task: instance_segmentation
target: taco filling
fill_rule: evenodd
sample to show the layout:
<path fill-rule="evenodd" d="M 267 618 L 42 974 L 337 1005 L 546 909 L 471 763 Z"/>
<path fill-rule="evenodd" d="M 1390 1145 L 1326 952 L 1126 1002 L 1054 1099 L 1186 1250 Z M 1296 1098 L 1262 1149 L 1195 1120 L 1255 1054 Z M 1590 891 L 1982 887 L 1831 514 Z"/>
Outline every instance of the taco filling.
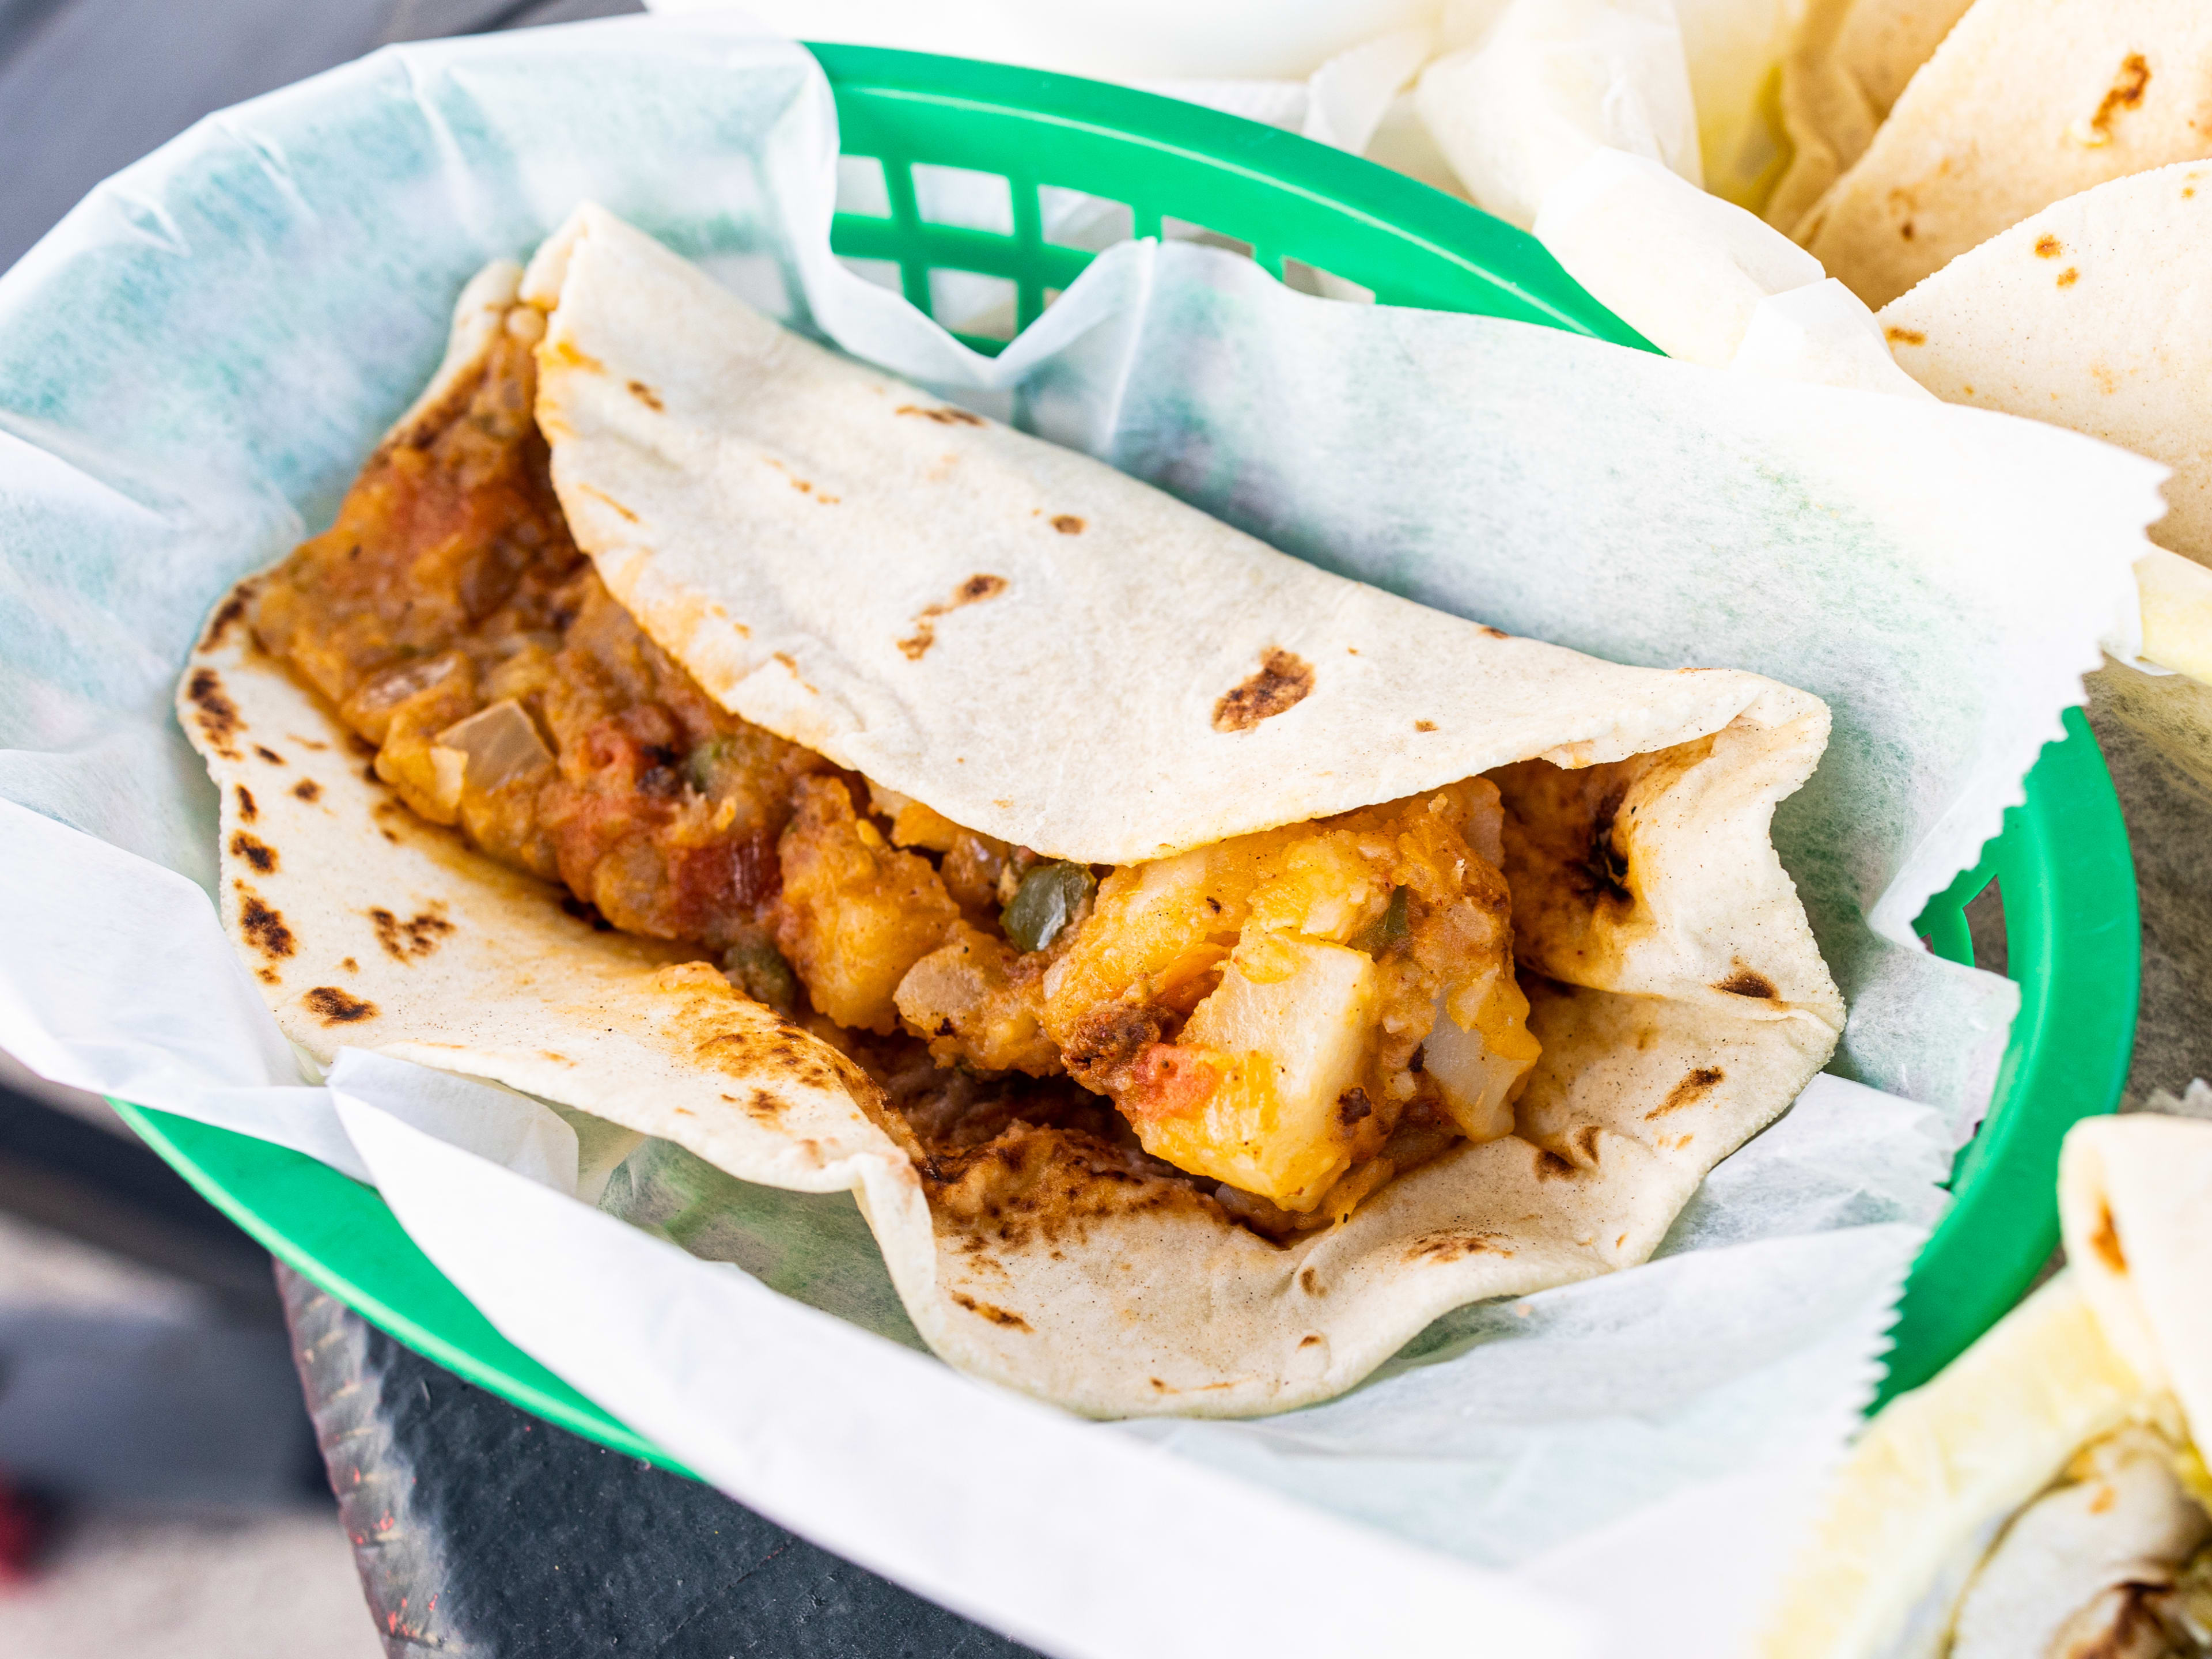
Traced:
<path fill-rule="evenodd" d="M 1588 801 L 1564 854 L 1510 825 L 1498 784 L 1480 776 L 1396 800 L 1122 867 L 1055 860 L 973 830 L 721 708 L 618 605 L 568 532 L 532 410 L 543 312 L 517 303 L 482 364 L 371 458 L 330 531 L 302 544 L 253 594 L 252 629 L 374 753 L 374 773 L 421 817 L 454 828 L 489 856 L 564 888 L 596 923 L 700 949 L 740 989 L 839 1046 L 877 1078 L 928 1159 L 946 1159 L 1026 1123 L 1102 1141 L 1152 1172 L 1182 1171 L 1255 1231 L 1280 1238 L 1340 1218 L 1387 1181 L 1457 1143 L 1503 1137 L 1540 1050 L 1516 975 L 1506 854 L 1584 872 L 1589 890 L 1624 890 L 1608 813 Z"/>

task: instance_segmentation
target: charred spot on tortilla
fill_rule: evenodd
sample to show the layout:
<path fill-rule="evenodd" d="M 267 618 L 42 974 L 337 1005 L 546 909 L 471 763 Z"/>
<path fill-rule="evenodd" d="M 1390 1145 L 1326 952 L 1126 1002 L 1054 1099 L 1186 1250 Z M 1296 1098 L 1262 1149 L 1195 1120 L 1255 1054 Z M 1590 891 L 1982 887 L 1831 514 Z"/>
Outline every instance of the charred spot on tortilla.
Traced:
<path fill-rule="evenodd" d="M 983 418 L 968 410 L 953 406 L 923 406 L 908 404 L 898 406 L 894 412 L 897 416 L 915 416 L 944 425 L 960 425 L 981 427 L 987 423 Z"/>
<path fill-rule="evenodd" d="M 1885 337 L 1893 345 L 1900 344 L 1915 346 L 1926 344 L 1926 336 L 1923 331 L 1897 325 L 1891 325 L 1885 329 Z"/>
<path fill-rule="evenodd" d="M 1087 526 L 1085 520 L 1075 514 L 1062 514 L 1054 516 L 1051 520 L 1052 527 L 1060 533 L 1066 535 L 1074 535 L 1082 533 Z"/>
<path fill-rule="evenodd" d="M 251 583 L 242 583 L 229 594 L 214 614 L 199 647 L 204 651 L 213 650 L 222 644 L 230 628 L 246 614 L 252 588 Z"/>
<path fill-rule="evenodd" d="M 272 873 L 278 868 L 279 860 L 276 849 L 242 830 L 234 833 L 228 844 L 229 852 L 262 874 Z M 249 799 L 240 816 L 249 817 L 252 816 Z"/>
<path fill-rule="evenodd" d="M 2100 143 L 2109 140 L 2118 114 L 2139 107 L 2152 76 L 2146 58 L 2142 53 L 2130 53 L 2124 58 L 2112 86 L 2107 90 L 2088 125 Z"/>
<path fill-rule="evenodd" d="M 254 752 L 264 762 L 272 765 L 282 766 L 287 764 L 283 757 L 264 745 L 256 744 Z"/>
<path fill-rule="evenodd" d="M 293 787 L 289 793 L 295 798 L 305 803 L 312 804 L 318 800 L 321 793 L 320 787 L 314 780 L 303 778 Z"/>
<path fill-rule="evenodd" d="M 563 337 L 539 354 L 541 362 L 550 359 L 553 366 L 572 368 L 592 373 L 605 373 L 604 364 L 598 359 L 584 352 L 569 339 Z"/>
<path fill-rule="evenodd" d="M 935 642 L 935 621 L 965 606 L 996 597 L 1009 586 L 1006 578 L 988 573 L 976 573 L 958 585 L 949 599 L 928 604 L 914 619 L 914 633 L 897 642 L 900 651 L 911 660 L 920 660 Z"/>
<path fill-rule="evenodd" d="M 1298 1278 L 1299 1285 L 1309 1296 L 1318 1297 L 1327 1295 L 1327 1289 L 1320 1281 L 1316 1269 L 1310 1265 L 1301 1270 Z"/>
<path fill-rule="evenodd" d="M 1616 848 L 1613 831 L 1628 787 L 1624 781 L 1607 792 L 1598 802 L 1593 816 L 1586 856 L 1578 867 L 1568 871 L 1585 898 L 1632 903 L 1633 895 L 1626 882 L 1629 871 L 1628 860 Z"/>
<path fill-rule="evenodd" d="M 2061 288 L 2069 287 L 2078 281 L 2080 274 L 2078 268 L 2069 266 L 2060 273 L 2055 280 L 2055 286 Z"/>
<path fill-rule="evenodd" d="M 281 984 L 283 976 L 275 969 L 265 966 L 256 970 L 256 978 L 261 981 L 272 986 Z"/>
<path fill-rule="evenodd" d="M 348 956 L 342 958 L 339 964 L 342 970 L 348 973 L 358 973 L 360 969 L 357 959 L 351 956 Z"/>
<path fill-rule="evenodd" d="M 1479 630 L 1484 636 L 1498 640 L 1504 640 L 1512 637 L 1505 631 L 1487 624 L 1480 626 Z"/>
<path fill-rule="evenodd" d="M 404 963 L 430 955 L 453 929 L 453 924 L 434 910 L 418 914 L 404 921 L 391 909 L 377 907 L 367 912 L 380 946 L 393 959 Z"/>
<path fill-rule="evenodd" d="M 2087 1241 L 2094 1252 L 2109 1270 L 2116 1274 L 2125 1274 L 2128 1271 L 2128 1263 L 2118 1237 L 2114 1218 L 2108 1203 L 2100 1203 L 2098 1223 Z"/>
<path fill-rule="evenodd" d="M 1715 988 L 1728 994 L 1751 998 L 1770 1000 L 1776 998 L 1778 994 L 1774 983 L 1764 975 L 1748 968 L 1739 966 L 1729 977 L 1717 983 Z"/>
<path fill-rule="evenodd" d="M 376 1016 L 378 1011 L 374 1004 L 356 997 L 337 987 L 316 987 L 303 994 L 301 1000 L 327 1025 L 356 1023 Z"/>
<path fill-rule="evenodd" d="M 1093 1225 L 1131 1216 L 1182 1211 L 1218 1220 L 1226 1218 L 1220 1204 L 1184 1173 L 1079 1127 L 1040 1127 L 1025 1118 L 1042 1105 L 1043 1116 L 1064 1114 L 1073 1102 L 1055 1109 L 1048 1093 L 1030 1091 L 1014 1101 L 983 1102 L 982 1126 L 1004 1121 L 1006 1127 L 980 1145 L 927 1146 L 917 1163 L 940 1234 L 988 1237 L 1006 1249 L 1048 1248 L 1088 1237 Z M 926 1101 L 905 1108 L 910 1124 L 932 1109 Z M 905 1086 L 894 1078 L 890 1092 L 896 1108 Z M 980 1080 L 954 1089 L 996 1091 Z M 1094 1122 L 1101 1116 L 1095 1106 L 1080 1109 Z"/>
<path fill-rule="evenodd" d="M 805 680 L 801 675 L 794 657 L 787 652 L 777 651 L 771 653 L 771 659 L 781 665 L 803 690 L 811 694 L 815 693 L 815 688 Z"/>
<path fill-rule="evenodd" d="M 1421 733 L 1431 733 L 1438 729 L 1436 722 L 1427 720 L 1417 720 L 1414 723 L 1415 732 Z"/>
<path fill-rule="evenodd" d="M 1645 1114 L 1646 1121 L 1653 1120 L 1693 1103 L 1724 1080 L 1724 1072 L 1719 1067 L 1705 1066 L 1693 1069 L 1674 1085 L 1659 1104 Z"/>
<path fill-rule="evenodd" d="M 233 885 L 240 898 L 239 929 L 258 951 L 274 959 L 293 956 L 297 945 L 293 933 L 280 914 L 242 881 L 235 881 Z"/>
<path fill-rule="evenodd" d="M 996 1325 L 1028 1333 L 1034 1329 L 1025 1318 L 1015 1312 L 977 1299 L 959 1291 L 950 1291 L 949 1297 L 956 1304 Z"/>
<path fill-rule="evenodd" d="M 1914 224 L 1911 216 L 1917 210 L 1917 204 L 1908 191 L 1893 188 L 1887 195 L 1884 205 L 1895 223 L 1898 233 L 1903 240 L 1911 241 L 1914 235 Z"/>
<path fill-rule="evenodd" d="M 1536 1149 L 1533 1170 L 1540 1181 L 1571 1178 L 1577 1173 L 1574 1164 L 1567 1158 L 1548 1150 Z"/>
<path fill-rule="evenodd" d="M 196 710 L 196 720 L 210 745 L 222 758 L 235 761 L 240 758 L 234 740 L 244 726 L 235 706 L 222 688 L 219 676 L 212 668 L 194 669 L 187 680 L 186 696 Z"/>
<path fill-rule="evenodd" d="M 258 806 L 250 790 L 242 784 L 234 786 L 234 794 L 240 819 L 246 823 L 254 822 L 258 816 Z"/>
<path fill-rule="evenodd" d="M 1404 1259 L 1409 1262 L 1450 1263 L 1471 1255 L 1488 1254 L 1509 1257 L 1515 1253 L 1502 1243 L 1502 1236 L 1493 1231 L 1479 1231 L 1471 1232 L 1444 1232 L 1425 1235 L 1413 1242 L 1407 1249 Z"/>
<path fill-rule="evenodd" d="M 1310 1334 L 1302 1338 L 1297 1346 L 1301 1349 L 1326 1345 L 1326 1338 L 1318 1334 Z"/>
<path fill-rule="evenodd" d="M 586 483 L 580 483 L 576 487 L 579 490 L 597 499 L 627 521 L 633 524 L 641 522 L 639 515 L 623 503 L 605 491 Z"/>
<path fill-rule="evenodd" d="M 1293 653 L 1272 646 L 1264 653 L 1259 670 L 1221 696 L 1215 705 L 1212 719 L 1212 728 L 1225 734 L 1249 730 L 1298 704 L 1314 690 L 1315 674 L 1312 665 Z"/>
<path fill-rule="evenodd" d="M 664 404 L 657 393 L 642 381 L 634 379 L 628 381 L 627 388 L 632 396 L 655 412 L 664 411 Z"/>
<path fill-rule="evenodd" d="M 2033 252 L 2037 257 L 2046 259 L 2057 258 L 2063 252 L 2063 244 L 2055 234 L 2045 233 L 2039 238 L 2033 246 Z"/>

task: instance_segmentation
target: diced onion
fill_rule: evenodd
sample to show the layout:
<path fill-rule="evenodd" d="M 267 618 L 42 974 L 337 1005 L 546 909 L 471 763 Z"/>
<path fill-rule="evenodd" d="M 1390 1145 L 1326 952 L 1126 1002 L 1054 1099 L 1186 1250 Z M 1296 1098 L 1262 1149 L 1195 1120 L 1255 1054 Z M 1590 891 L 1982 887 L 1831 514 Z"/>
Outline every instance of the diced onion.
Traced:
<path fill-rule="evenodd" d="M 431 755 L 441 797 L 447 793 L 450 780 L 451 805 L 457 805 L 463 787 L 483 793 L 553 763 L 554 757 L 539 735 L 533 720 L 514 698 L 499 702 L 442 731 L 436 738 Z"/>

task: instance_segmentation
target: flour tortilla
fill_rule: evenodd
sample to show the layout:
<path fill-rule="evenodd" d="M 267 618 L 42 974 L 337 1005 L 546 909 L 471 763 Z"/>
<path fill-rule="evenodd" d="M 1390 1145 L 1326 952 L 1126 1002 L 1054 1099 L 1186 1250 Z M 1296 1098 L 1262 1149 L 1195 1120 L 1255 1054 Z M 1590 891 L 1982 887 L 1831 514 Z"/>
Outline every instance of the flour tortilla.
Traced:
<path fill-rule="evenodd" d="M 2212 252 L 2212 162 L 2181 162 L 2106 183 L 2046 208 L 1960 257 L 1881 310 L 1879 319 L 1896 363 L 1938 398 L 2056 423 L 2148 456 L 2173 469 L 2164 486 L 2169 513 L 2147 532 L 2163 550 L 2138 562 L 2145 658 L 2181 672 L 2153 679 L 2115 665 L 2093 678 L 2092 691 L 2209 786 L 2212 780 L 2212 302 L 2200 276 Z"/>
<path fill-rule="evenodd" d="M 1877 309 L 1962 253 L 2045 207 L 2114 179 L 2212 155 L 2212 10 L 2197 0 L 1978 0 L 1911 80 L 1863 153 L 1792 232 L 1835 276 Z"/>
<path fill-rule="evenodd" d="M 2173 164 L 2102 184 L 2048 206 L 1967 252 L 1881 309 L 1878 316 L 1898 364 L 1938 398 L 2055 423 L 2144 454 L 2175 470 L 2164 489 L 2170 511 L 2148 532 L 2156 544 L 2212 565 L 2212 300 L 2203 278 L 2212 253 L 2212 161 Z"/>
<path fill-rule="evenodd" d="M 1811 0 L 1798 20 L 1782 61 L 1779 100 L 1784 127 L 1793 148 L 1789 164 L 1763 209 L 1766 222 L 1786 233 L 1793 232 L 1837 179 L 1864 153 L 1909 82 L 1967 9 L 1971 0 Z"/>
<path fill-rule="evenodd" d="M 2212 1433 L 2212 1124 L 2144 1113 L 2083 1121 L 2069 1132 L 2062 1153 L 2058 1195 L 2068 1261 L 2108 1337 L 2150 1386 L 2172 1394 L 2201 1452 Z"/>
<path fill-rule="evenodd" d="M 541 420 L 571 526 L 619 600 L 727 707 L 973 826 L 1065 857 L 1120 861 L 1382 800 L 1540 755 L 1584 763 L 1692 744 L 1648 769 L 1623 801 L 1636 905 L 1527 942 L 1562 982 L 1529 981 L 1544 1050 L 1511 1137 L 1457 1149 L 1387 1186 L 1344 1224 L 1278 1249 L 1180 1182 L 1116 1183 L 1048 1170 L 1021 1212 L 969 1212 L 921 1172 L 874 1086 L 825 1045 L 737 994 L 705 963 L 570 920 L 558 894 L 484 860 L 374 783 L 335 718 L 253 644 L 234 605 L 221 608 L 180 690 L 179 714 L 223 793 L 223 913 L 287 1033 L 320 1059 L 349 1043 L 495 1080 L 679 1144 L 742 1179 L 803 1191 L 854 1190 L 920 1334 L 952 1364 L 1091 1414 L 1253 1415 L 1339 1394 L 1450 1307 L 1566 1283 L 1645 1259 L 1709 1168 L 1778 1114 L 1832 1052 L 1844 1010 L 1766 835 L 1774 804 L 1802 784 L 1826 742 L 1825 705 L 1757 676 L 1630 670 L 1486 630 L 1312 569 L 1093 462 L 965 415 L 775 329 L 647 237 L 588 209 L 542 252 L 526 291 L 557 306 L 541 350 Z M 1273 647 L 1314 665 L 1310 695 L 1243 732 L 1216 731 L 1216 705 Z M 465 319 L 514 288 L 512 266 L 472 286 L 441 384 L 466 376 L 486 335 Z M 990 600 L 924 616 L 978 572 L 1007 580 Z M 927 620 L 935 641 L 918 656 L 899 648 Z"/>
<path fill-rule="evenodd" d="M 2115 1431 L 2145 1425 L 2204 1455 L 2212 1424 L 2212 1124 L 2136 1113 L 2081 1121 L 2067 1135 L 2057 1187 L 2068 1265 L 1927 1384 L 1899 1397 L 1874 1419 L 1837 1478 L 1816 1531 L 1801 1552 L 1756 1650 L 1765 1659 L 1897 1659 L 1942 1653 L 1959 1599 L 2006 1522 L 2060 1478 L 2079 1450 Z"/>

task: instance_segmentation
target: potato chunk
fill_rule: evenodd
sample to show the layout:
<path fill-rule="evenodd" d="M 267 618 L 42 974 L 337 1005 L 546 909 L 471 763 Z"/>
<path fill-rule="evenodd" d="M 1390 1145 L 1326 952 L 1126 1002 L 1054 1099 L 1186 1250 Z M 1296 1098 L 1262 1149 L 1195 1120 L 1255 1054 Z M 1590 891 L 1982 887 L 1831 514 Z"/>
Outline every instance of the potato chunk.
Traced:
<path fill-rule="evenodd" d="M 888 1034 L 897 1027 L 896 988 L 915 963 L 941 944 L 961 915 L 937 872 L 923 857 L 892 848 L 874 825 L 855 814 L 847 786 L 838 779 L 816 776 L 799 780 L 793 789 L 793 814 L 778 845 L 784 887 L 777 906 L 776 941 L 820 1012 L 838 1024 Z"/>
<path fill-rule="evenodd" d="M 1337 1087 L 1361 1090 L 1368 1120 L 1340 1139 L 1352 1162 L 1368 1160 L 1420 1102 L 1426 1118 L 1486 1139 L 1510 1131 L 1510 1106 L 1540 1052 L 1513 973 L 1511 896 L 1498 866 L 1504 818 L 1497 787 L 1481 778 L 1325 820 L 1251 835 L 1107 876 L 1090 915 L 1045 980 L 1045 1024 L 1079 1080 L 1120 1102 L 1158 1154 L 1181 1164 L 1170 1139 L 1212 1161 L 1184 1167 L 1216 1171 L 1229 1142 L 1198 1127 L 1194 1102 L 1221 1091 L 1206 1121 L 1224 1127 L 1241 1111 L 1251 1121 L 1306 1125 L 1319 1109 L 1297 1046 L 1310 1008 L 1225 1047 L 1203 1033 L 1260 988 L 1304 977 L 1315 961 L 1358 957 L 1373 969 L 1359 995 L 1367 1024 L 1356 1076 Z M 1305 1152 L 1294 1127 L 1274 1182 Z M 1255 1068 L 1230 1054 L 1266 1054 L 1267 1066 Z M 1334 949 L 1335 958 L 1301 957 L 1306 947 Z M 1148 1045 L 1164 1044 L 1176 1053 L 1146 1057 Z M 1273 1185 L 1243 1188 L 1273 1199 Z M 1265 1158 L 1244 1174 L 1260 1179 Z"/>
<path fill-rule="evenodd" d="M 1435 1005 L 1435 1021 L 1423 1045 L 1425 1074 L 1434 1082 L 1445 1110 L 1470 1140 L 1480 1142 L 1510 1134 L 1516 1124 L 1511 1102 L 1541 1052 L 1540 1042 L 1526 1027 L 1529 1004 L 1510 973 L 1498 973 L 1476 1004 L 1473 1025 L 1462 1028 L 1449 1012 L 1448 994 L 1440 990 Z"/>
<path fill-rule="evenodd" d="M 1198 1005 L 1181 1034 L 1177 1056 L 1157 1055 L 1140 1066 L 1138 1085 L 1127 1106 L 1147 1151 L 1194 1173 L 1211 1176 L 1291 1210 L 1310 1209 L 1352 1160 L 1351 1139 L 1339 1103 L 1358 1086 L 1367 1059 L 1377 1000 L 1377 971 L 1367 954 L 1342 946 L 1270 933 L 1246 941 L 1231 958 L 1218 988 Z M 1364 1095 L 1354 1109 L 1363 1118 L 1369 1109 Z"/>

